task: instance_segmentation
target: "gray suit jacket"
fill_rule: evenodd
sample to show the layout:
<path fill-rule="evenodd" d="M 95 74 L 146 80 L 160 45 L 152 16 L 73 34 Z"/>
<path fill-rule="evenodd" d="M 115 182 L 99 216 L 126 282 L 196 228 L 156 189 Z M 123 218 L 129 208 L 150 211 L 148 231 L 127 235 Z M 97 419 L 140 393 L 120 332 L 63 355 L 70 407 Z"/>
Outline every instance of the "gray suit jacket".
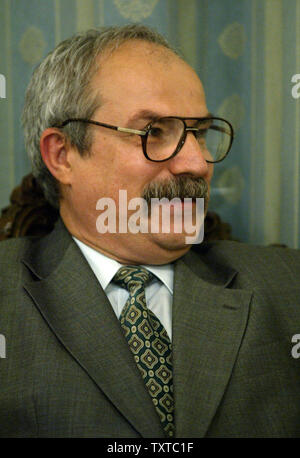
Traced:
<path fill-rule="evenodd" d="M 60 221 L 53 232 L 46 237 L 10 240 L 0 243 L 0 332 L 6 339 L 6 358 L 0 359 L 0 437 L 164 437 L 160 422 L 110 303 L 80 251 Z M 300 437 L 300 360 L 292 358 L 292 335 L 300 333 L 300 253 L 294 250 L 279 248 L 259 248 L 233 242 L 203 244 L 175 262 L 175 276 L 173 310 L 173 367 L 176 437 Z"/>

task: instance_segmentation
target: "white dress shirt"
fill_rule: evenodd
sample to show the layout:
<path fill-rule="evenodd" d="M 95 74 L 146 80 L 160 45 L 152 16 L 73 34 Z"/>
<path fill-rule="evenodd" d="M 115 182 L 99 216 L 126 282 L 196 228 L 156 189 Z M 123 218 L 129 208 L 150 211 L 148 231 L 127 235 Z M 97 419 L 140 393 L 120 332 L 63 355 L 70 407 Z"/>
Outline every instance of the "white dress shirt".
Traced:
<path fill-rule="evenodd" d="M 147 306 L 159 319 L 163 325 L 170 339 L 172 339 L 172 309 L 173 287 L 174 268 L 172 264 L 164 265 L 142 265 L 147 269 L 153 273 L 157 277 L 157 281 L 153 282 L 145 288 L 145 293 Z M 77 244 L 91 268 L 107 296 L 118 319 L 129 295 L 127 290 L 115 284 L 111 281 L 119 269 L 124 266 L 115 260 L 108 257 L 90 247 L 74 237 L 73 238 Z"/>

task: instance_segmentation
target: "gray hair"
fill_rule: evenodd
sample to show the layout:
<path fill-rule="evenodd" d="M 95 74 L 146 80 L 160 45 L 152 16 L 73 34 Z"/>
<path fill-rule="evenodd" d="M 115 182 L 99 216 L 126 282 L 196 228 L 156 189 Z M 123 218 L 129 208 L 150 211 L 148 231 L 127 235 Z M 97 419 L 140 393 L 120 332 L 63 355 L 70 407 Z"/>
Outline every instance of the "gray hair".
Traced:
<path fill-rule="evenodd" d="M 46 199 L 53 207 L 58 208 L 60 195 L 58 182 L 49 171 L 42 159 L 40 152 L 40 138 L 42 133 L 46 128 L 58 125 L 69 118 L 90 118 L 101 103 L 100 99 L 95 91 L 91 91 L 89 85 L 93 76 L 99 68 L 97 57 L 106 50 L 113 51 L 126 41 L 136 39 L 164 46 L 176 54 L 178 54 L 176 50 L 169 45 L 165 38 L 150 28 L 142 25 L 133 24 L 120 27 L 115 26 L 98 29 L 93 29 L 77 34 L 62 42 L 51 52 L 46 57 L 35 70 L 26 92 L 24 108 L 22 118 L 26 147 L 32 166 L 32 173 L 42 188 Z M 66 135 L 71 145 L 76 147 L 81 156 L 88 154 L 91 143 L 91 138 L 88 134 L 88 127 L 83 123 L 71 123 L 63 128 Z"/>

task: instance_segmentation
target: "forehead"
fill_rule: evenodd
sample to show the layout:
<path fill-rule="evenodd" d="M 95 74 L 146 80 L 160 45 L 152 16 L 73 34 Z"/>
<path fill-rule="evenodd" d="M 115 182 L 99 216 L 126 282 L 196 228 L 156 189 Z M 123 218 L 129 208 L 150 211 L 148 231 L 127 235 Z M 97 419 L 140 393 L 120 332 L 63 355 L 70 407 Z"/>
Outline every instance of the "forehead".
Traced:
<path fill-rule="evenodd" d="M 207 112 L 203 87 L 195 71 L 185 62 L 171 51 L 162 46 L 137 40 L 132 40 L 123 44 L 116 50 L 101 57 L 99 63 L 99 69 L 92 80 L 92 88 L 99 92 L 101 100 L 101 109 L 117 110 L 127 114 L 133 110 L 139 109 L 153 111 L 154 109 L 163 115 L 202 116 Z"/>

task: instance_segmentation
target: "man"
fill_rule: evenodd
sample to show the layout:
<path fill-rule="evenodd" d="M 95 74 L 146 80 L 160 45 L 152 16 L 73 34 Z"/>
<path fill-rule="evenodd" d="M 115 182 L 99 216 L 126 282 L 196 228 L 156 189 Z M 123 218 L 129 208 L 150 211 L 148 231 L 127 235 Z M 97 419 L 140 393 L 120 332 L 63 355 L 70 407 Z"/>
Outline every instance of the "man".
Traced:
<path fill-rule="evenodd" d="M 300 332 L 300 254 L 295 250 L 276 248 L 256 248 L 233 242 L 202 243 L 197 248 L 187 243 L 185 225 L 180 232 L 175 229 L 175 210 L 189 210 L 194 222 L 197 215 L 197 199 L 204 198 L 206 211 L 214 163 L 224 159 L 234 136 L 229 122 L 215 118 L 208 112 L 203 88 L 196 74 L 168 45 L 162 37 L 145 27 L 135 25 L 80 34 L 60 44 L 38 67 L 28 88 L 23 118 L 27 148 L 33 164 L 33 172 L 43 187 L 46 198 L 59 209 L 61 218 L 52 233 L 46 237 L 17 239 L 1 243 L 0 249 L 1 271 L 0 331 L 6 341 L 6 358 L 1 360 L 0 437 L 292 437 L 300 434 L 300 365 L 292 355 L 292 338 Z M 129 203 L 140 197 L 148 203 L 155 198 L 181 199 L 169 207 L 172 217 L 169 231 L 164 231 L 160 221 L 156 231 L 130 231 L 128 223 L 134 209 L 128 207 L 127 219 L 119 210 L 120 190 L 125 191 Z M 118 229 L 99 232 L 100 201 L 103 197 L 116 204 L 115 225 Z M 146 222 L 153 220 L 153 207 L 146 212 Z"/>

